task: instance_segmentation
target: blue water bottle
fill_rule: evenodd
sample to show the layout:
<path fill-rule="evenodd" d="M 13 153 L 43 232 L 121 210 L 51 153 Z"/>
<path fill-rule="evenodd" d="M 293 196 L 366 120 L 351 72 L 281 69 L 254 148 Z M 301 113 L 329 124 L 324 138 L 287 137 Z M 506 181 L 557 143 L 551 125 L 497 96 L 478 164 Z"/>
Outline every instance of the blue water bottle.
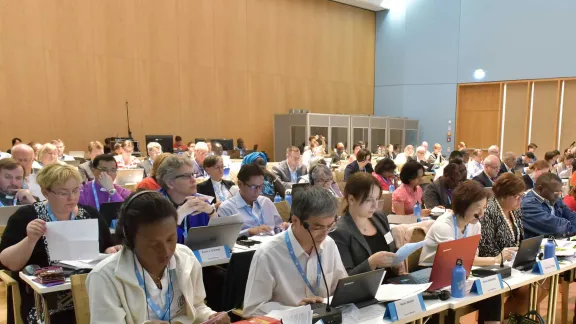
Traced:
<path fill-rule="evenodd" d="M 281 197 L 277 192 L 276 195 L 274 199 L 274 203 L 277 203 L 282 201 L 282 198 Z"/>
<path fill-rule="evenodd" d="M 553 238 L 548 238 L 548 240 L 544 246 L 544 259 L 552 258 L 555 257 L 555 243 Z"/>
<path fill-rule="evenodd" d="M 417 216 L 417 222 L 421 222 L 421 213 L 422 209 L 420 204 L 418 200 L 414 206 L 413 211 L 414 216 Z"/>
<path fill-rule="evenodd" d="M 292 197 L 291 192 L 287 192 L 285 196 L 285 200 L 291 207 L 292 201 Z"/>
<path fill-rule="evenodd" d="M 466 278 L 466 271 L 463 267 L 461 259 L 458 259 L 455 267 L 452 272 L 451 292 L 451 296 L 457 298 L 462 298 L 465 296 Z"/>
<path fill-rule="evenodd" d="M 392 193 L 394 192 L 395 188 L 396 187 L 392 184 L 390 184 L 389 187 L 389 192 Z"/>

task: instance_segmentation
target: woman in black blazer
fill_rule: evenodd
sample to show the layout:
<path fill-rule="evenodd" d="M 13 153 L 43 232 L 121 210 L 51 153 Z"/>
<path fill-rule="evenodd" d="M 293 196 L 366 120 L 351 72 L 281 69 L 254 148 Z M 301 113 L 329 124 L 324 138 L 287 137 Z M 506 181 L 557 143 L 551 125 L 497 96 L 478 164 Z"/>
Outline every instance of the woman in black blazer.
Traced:
<path fill-rule="evenodd" d="M 344 198 L 346 202 L 345 215 L 339 219 L 335 230 L 329 234 L 336 243 L 343 263 L 349 275 L 353 275 L 371 271 L 377 268 L 387 268 L 386 278 L 393 277 L 397 272 L 392 266 L 395 256 L 396 248 L 386 216 L 382 211 L 377 211 L 378 201 L 381 197 L 382 190 L 376 178 L 367 173 L 356 173 L 347 181 L 344 191 Z"/>
<path fill-rule="evenodd" d="M 224 201 L 232 197 L 231 187 L 235 185 L 234 182 L 223 179 L 223 161 L 221 157 L 214 155 L 206 158 L 203 163 L 203 168 L 209 174 L 210 178 L 203 182 L 197 185 L 197 193 L 214 197 L 214 201 L 217 209 L 223 200 Z"/>
<path fill-rule="evenodd" d="M 366 149 L 360 149 L 356 155 L 356 160 L 348 164 L 345 169 L 344 174 L 344 181 L 347 181 L 350 176 L 358 172 L 364 172 L 370 174 L 374 173 L 374 170 L 370 162 L 371 160 L 371 152 Z"/>

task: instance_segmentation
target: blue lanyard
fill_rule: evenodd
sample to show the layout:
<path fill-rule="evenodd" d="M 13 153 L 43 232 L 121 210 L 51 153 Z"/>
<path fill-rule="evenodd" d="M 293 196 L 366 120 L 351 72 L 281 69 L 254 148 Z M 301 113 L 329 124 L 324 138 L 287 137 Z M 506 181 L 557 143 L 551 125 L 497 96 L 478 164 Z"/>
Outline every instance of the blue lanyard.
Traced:
<path fill-rule="evenodd" d="M 195 159 L 194 158 L 194 162 L 199 169 L 202 173 L 202 177 L 204 177 L 208 176 L 205 170 L 199 165 Z"/>
<path fill-rule="evenodd" d="M 13 206 L 16 206 L 18 201 L 17 200 L 16 196 L 15 198 L 14 196 L 13 202 Z M 0 207 L 4 207 L 5 206 L 1 201 L 0 203 Z"/>
<path fill-rule="evenodd" d="M 456 216 L 454 213 L 453 217 L 454 225 L 454 235 L 456 241 L 458 238 L 458 228 L 457 223 Z M 464 237 L 465 239 L 467 235 L 467 231 L 468 229 L 466 224 L 464 231 L 463 239 Z"/>
<path fill-rule="evenodd" d="M 100 204 L 96 189 L 95 188 L 95 180 L 93 180 L 92 185 L 92 189 L 95 201 L 96 208 L 99 212 L 100 210 Z M 108 201 L 106 202 L 110 202 L 111 197 L 110 195 L 108 197 Z"/>
<path fill-rule="evenodd" d="M 391 182 L 386 178 L 380 175 L 379 175 L 382 180 L 388 185 L 390 186 L 391 184 Z"/>
<path fill-rule="evenodd" d="M 452 193 L 451 189 L 447 189 L 447 193 L 448 193 L 447 197 L 450 205 L 451 205 L 452 200 L 451 196 L 452 198 Z"/>
<path fill-rule="evenodd" d="M 224 202 L 226 200 L 226 196 L 223 191 L 222 188 L 223 184 L 221 182 L 218 191 L 215 185 L 214 188 L 216 194 L 217 194 L 221 202 Z"/>
<path fill-rule="evenodd" d="M 306 275 L 304 271 L 295 254 L 288 232 L 286 230 L 285 235 L 285 241 L 290 255 L 295 265 L 303 280 L 310 290 L 315 296 L 319 296 L 320 290 L 321 272 L 320 259 L 320 255 L 317 255 L 317 274 L 316 289 L 313 288 Z"/>
<path fill-rule="evenodd" d="M 47 201 L 46 205 L 46 209 L 49 217 L 50 217 L 51 221 L 55 222 L 58 221 L 54 215 L 54 214 L 51 208 L 49 203 Z M 74 220 L 75 218 L 74 212 L 71 212 L 70 215 L 70 220 Z"/>
<path fill-rule="evenodd" d="M 254 204 L 258 206 L 260 210 L 260 213 L 261 217 L 259 218 L 255 215 L 253 214 L 251 206 L 247 205 L 244 207 L 248 214 L 253 218 L 257 225 L 258 226 L 259 226 L 263 225 L 262 214 L 262 210 L 258 204 L 257 201 L 254 201 Z"/>
<path fill-rule="evenodd" d="M 142 276 L 138 270 L 135 261 L 134 264 L 134 268 L 137 279 L 140 286 L 144 291 L 148 305 L 157 316 L 159 320 L 164 321 L 170 321 L 170 311 L 172 299 L 173 289 L 171 276 L 170 281 L 166 295 L 166 299 L 163 312 L 160 308 L 152 299 L 148 294 Z"/>

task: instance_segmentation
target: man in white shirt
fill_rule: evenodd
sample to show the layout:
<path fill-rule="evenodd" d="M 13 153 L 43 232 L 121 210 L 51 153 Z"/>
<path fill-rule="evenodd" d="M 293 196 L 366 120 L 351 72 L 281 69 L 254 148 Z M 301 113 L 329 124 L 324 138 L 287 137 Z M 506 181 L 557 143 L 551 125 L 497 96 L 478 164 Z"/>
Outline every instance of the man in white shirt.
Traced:
<path fill-rule="evenodd" d="M 75 160 L 74 157 L 64 154 L 65 145 L 61 139 L 55 139 L 57 140 L 52 140 L 51 143 L 57 147 L 58 151 L 58 159 L 61 161 L 73 161 Z"/>
<path fill-rule="evenodd" d="M 424 147 L 425 151 L 425 159 L 428 160 L 431 154 L 428 149 L 429 144 L 428 143 L 427 141 L 423 141 L 421 145 L 421 147 Z"/>
<path fill-rule="evenodd" d="M 248 317 L 266 314 L 273 310 L 284 309 L 312 303 L 322 302 L 322 298 L 333 295 L 339 279 L 347 277 L 347 273 L 342 263 L 336 244 L 328 234 L 335 225 L 336 221 L 337 202 L 330 192 L 322 188 L 312 187 L 301 192 L 294 197 L 292 208 L 292 224 L 289 230 L 274 237 L 259 248 L 253 257 L 247 282 L 244 300 L 244 315 Z M 326 280 L 330 291 L 326 291 L 319 265 L 320 260 L 326 276 Z M 314 242 L 318 248 L 319 258 L 314 249 Z"/>
<path fill-rule="evenodd" d="M 33 196 L 38 197 L 41 201 L 45 200 L 44 196 L 42 195 L 40 187 L 36 181 L 36 175 L 33 170 L 38 170 L 42 168 L 40 164 L 34 160 L 34 153 L 33 148 L 25 144 L 20 143 L 11 148 L 12 158 L 18 162 L 24 169 L 24 179 L 23 183 L 22 188 L 29 190 Z"/>
<path fill-rule="evenodd" d="M 493 155 L 499 157 L 500 155 L 499 147 L 495 145 L 493 145 L 488 148 L 488 155 Z"/>
<path fill-rule="evenodd" d="M 7 158 L 11 158 L 11 154 L 4 152 L 0 152 L 0 160 L 3 159 Z"/>
<path fill-rule="evenodd" d="M 467 167 L 468 173 L 468 179 L 471 179 L 475 177 L 481 173 L 484 169 L 483 165 L 482 164 L 482 154 L 483 154 L 482 150 L 478 149 L 472 151 L 470 160 Z"/>
<path fill-rule="evenodd" d="M 203 169 L 203 163 L 205 159 L 209 154 L 210 150 L 208 144 L 204 142 L 198 142 L 195 146 L 193 164 L 193 172 L 194 178 L 207 178 L 208 176 L 207 172 Z"/>

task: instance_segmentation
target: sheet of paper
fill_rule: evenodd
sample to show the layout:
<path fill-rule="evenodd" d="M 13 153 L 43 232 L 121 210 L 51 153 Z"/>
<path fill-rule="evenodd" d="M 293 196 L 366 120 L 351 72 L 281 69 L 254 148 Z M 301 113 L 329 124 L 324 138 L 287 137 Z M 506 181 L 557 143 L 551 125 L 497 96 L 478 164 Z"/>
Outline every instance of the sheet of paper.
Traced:
<path fill-rule="evenodd" d="M 399 248 L 396 252 L 396 256 L 394 260 L 393 265 L 397 265 L 404 261 L 410 255 L 416 251 L 424 246 L 425 241 L 421 241 L 421 242 L 412 243 L 408 243 Z"/>
<path fill-rule="evenodd" d="M 282 320 L 283 324 L 308 324 L 312 323 L 313 315 L 310 305 L 301 306 L 285 310 L 275 310 L 271 312 L 266 316 L 273 318 Z"/>
<path fill-rule="evenodd" d="M 215 323 L 226 316 L 227 314 L 226 312 L 222 312 L 220 313 L 219 313 L 211 319 L 208 320 L 202 323 L 203 324 L 213 324 Z"/>
<path fill-rule="evenodd" d="M 45 235 L 51 260 L 92 260 L 97 258 L 99 255 L 98 219 L 87 219 L 85 220 L 79 220 L 51 222 L 46 223 L 47 230 Z"/>
<path fill-rule="evenodd" d="M 393 301 L 403 299 L 409 296 L 417 294 L 426 291 L 430 287 L 432 283 L 428 283 L 424 284 L 403 284 L 399 285 L 393 284 L 385 284 L 380 286 L 376 294 L 375 298 L 380 302 Z"/>
<path fill-rule="evenodd" d="M 100 253 L 99 256 L 94 259 L 90 260 L 61 260 L 60 263 L 74 267 L 80 269 L 92 269 L 99 263 L 103 260 L 112 255 L 113 254 L 106 254 Z"/>

